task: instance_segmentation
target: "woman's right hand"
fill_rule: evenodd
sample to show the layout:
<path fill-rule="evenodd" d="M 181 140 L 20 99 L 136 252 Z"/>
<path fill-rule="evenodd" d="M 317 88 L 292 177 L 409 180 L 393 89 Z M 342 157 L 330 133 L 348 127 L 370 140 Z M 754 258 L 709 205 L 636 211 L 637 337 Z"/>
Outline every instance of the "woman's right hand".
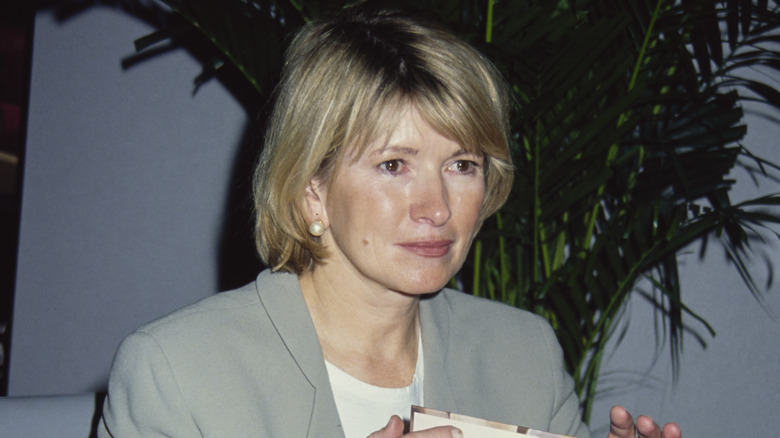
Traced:
<path fill-rule="evenodd" d="M 402 436 L 412 438 L 412 437 L 423 438 L 463 438 L 462 432 L 457 428 L 450 426 L 443 426 L 403 435 L 404 423 L 400 417 L 393 415 L 390 419 L 386 426 L 380 430 L 371 434 L 366 438 L 398 438 Z"/>

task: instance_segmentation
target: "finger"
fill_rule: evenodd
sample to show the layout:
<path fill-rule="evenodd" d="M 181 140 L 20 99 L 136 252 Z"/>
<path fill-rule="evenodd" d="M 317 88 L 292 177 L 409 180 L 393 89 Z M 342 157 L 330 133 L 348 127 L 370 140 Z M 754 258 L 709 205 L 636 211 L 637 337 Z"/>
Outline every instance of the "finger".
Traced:
<path fill-rule="evenodd" d="M 634 438 L 636 434 L 636 428 L 635 430 L 633 419 L 628 411 L 623 406 L 614 406 L 610 411 L 610 430 L 608 438 Z"/>
<path fill-rule="evenodd" d="M 404 435 L 404 437 L 415 438 L 463 438 L 463 434 L 461 430 L 451 426 L 442 426 L 411 433 L 407 435 Z"/>
<path fill-rule="evenodd" d="M 402 436 L 404 428 L 404 424 L 402 419 L 396 415 L 392 415 L 386 426 L 378 431 L 372 433 L 366 438 L 397 438 Z"/>
<path fill-rule="evenodd" d="M 681 438 L 681 431 L 679 427 L 676 423 L 666 423 L 663 428 L 662 433 L 662 438 Z"/>
<path fill-rule="evenodd" d="M 641 438 L 662 438 L 661 430 L 657 424 L 648 416 L 641 416 L 637 418 L 636 427 L 638 431 L 638 436 Z"/>
<path fill-rule="evenodd" d="M 463 438 L 463 434 L 459 429 L 449 426 L 441 426 L 409 434 L 403 436 L 407 437 L 426 438 Z M 404 424 L 402 419 L 394 414 L 390 419 L 385 427 L 378 431 L 372 433 L 366 438 L 397 438 L 402 436 L 404 428 Z"/>

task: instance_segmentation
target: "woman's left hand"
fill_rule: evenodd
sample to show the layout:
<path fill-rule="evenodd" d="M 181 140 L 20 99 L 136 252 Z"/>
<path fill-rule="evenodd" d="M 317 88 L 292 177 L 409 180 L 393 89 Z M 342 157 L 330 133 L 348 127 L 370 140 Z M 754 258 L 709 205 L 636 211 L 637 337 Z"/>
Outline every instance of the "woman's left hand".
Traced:
<path fill-rule="evenodd" d="M 681 438 L 681 432 L 679 426 L 675 423 L 666 423 L 662 429 L 648 416 L 639 416 L 635 424 L 630 413 L 623 406 L 614 406 L 610 412 L 610 430 L 608 438 L 634 438 L 637 436 L 640 438 Z"/>

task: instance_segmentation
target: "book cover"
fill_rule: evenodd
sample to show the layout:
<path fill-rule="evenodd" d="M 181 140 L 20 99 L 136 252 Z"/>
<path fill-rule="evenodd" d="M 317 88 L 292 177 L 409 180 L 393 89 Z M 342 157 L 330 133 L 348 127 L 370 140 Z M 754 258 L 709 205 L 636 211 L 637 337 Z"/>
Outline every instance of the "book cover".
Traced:
<path fill-rule="evenodd" d="M 573 438 L 570 437 L 532 429 L 520 426 L 501 423 L 469 416 L 417 406 L 412 406 L 410 425 L 410 432 L 419 431 L 441 426 L 454 426 L 461 430 L 466 438 L 516 438 L 522 436 L 545 438 Z"/>

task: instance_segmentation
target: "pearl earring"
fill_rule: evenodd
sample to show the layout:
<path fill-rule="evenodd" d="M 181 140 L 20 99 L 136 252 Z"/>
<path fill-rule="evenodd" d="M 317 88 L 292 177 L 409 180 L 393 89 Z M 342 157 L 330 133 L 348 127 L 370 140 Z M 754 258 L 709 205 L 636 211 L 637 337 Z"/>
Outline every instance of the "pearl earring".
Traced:
<path fill-rule="evenodd" d="M 309 227 L 309 233 L 313 236 L 317 237 L 321 236 L 324 232 L 324 226 L 322 222 L 318 220 L 317 220 L 313 222 L 312 222 Z"/>

